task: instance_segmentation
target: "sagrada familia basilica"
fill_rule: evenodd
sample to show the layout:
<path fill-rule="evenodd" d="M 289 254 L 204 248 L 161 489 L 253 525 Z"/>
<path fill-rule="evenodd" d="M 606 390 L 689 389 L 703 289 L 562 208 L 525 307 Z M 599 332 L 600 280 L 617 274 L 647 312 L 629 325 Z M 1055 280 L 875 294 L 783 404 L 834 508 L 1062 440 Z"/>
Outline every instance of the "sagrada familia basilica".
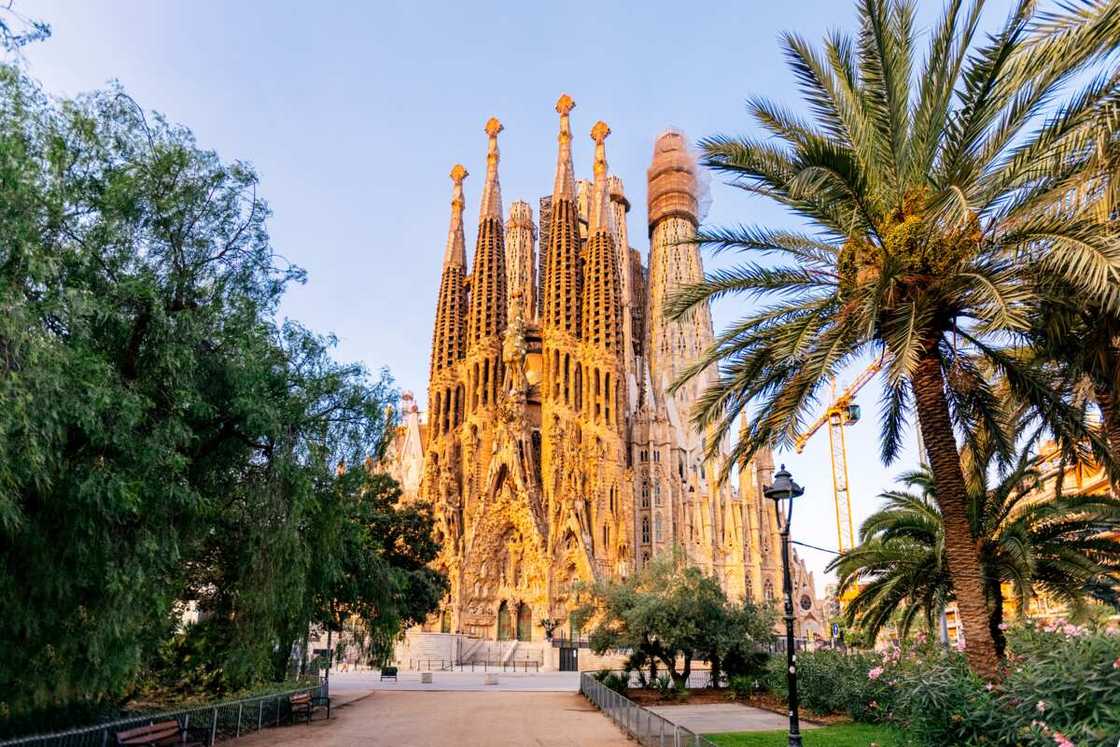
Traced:
<path fill-rule="evenodd" d="M 540 620 L 567 621 L 576 581 L 630 575 L 657 554 L 680 548 L 689 561 L 717 577 L 731 597 L 777 602 L 781 592 L 780 548 L 773 508 L 761 493 L 774 468 L 768 452 L 738 470 L 738 489 L 717 479 L 720 464 L 703 460 L 703 439 L 688 417 L 707 380 L 703 375 L 671 395 L 668 386 L 714 339 L 710 310 L 702 307 L 680 321 L 668 321 L 663 312 L 675 289 L 703 278 L 702 260 L 693 238 L 700 220 L 698 166 L 681 133 L 668 130 L 656 140 L 647 186 L 648 265 L 631 242 L 627 223 L 631 206 L 619 178 L 610 175 L 605 148 L 610 128 L 600 121 L 590 130 L 595 147 L 592 182 L 577 181 L 571 157 L 573 100 L 565 94 L 556 104 L 559 120 L 558 155 L 552 191 L 536 206 L 515 200 L 504 214 L 499 178 L 499 120 L 487 121 L 488 151 L 473 258 L 468 271 L 464 222 L 466 169 L 453 167 L 450 223 L 436 306 L 426 418 L 408 393 L 403 400 L 404 418 L 391 451 L 391 470 L 403 485 L 406 500 L 420 498 L 432 503 L 443 548 L 439 563 L 452 585 L 442 613 L 426 628 L 487 638 L 543 639 Z M 827 636 L 825 618 L 803 563 L 797 561 L 795 595 L 801 636 Z"/>

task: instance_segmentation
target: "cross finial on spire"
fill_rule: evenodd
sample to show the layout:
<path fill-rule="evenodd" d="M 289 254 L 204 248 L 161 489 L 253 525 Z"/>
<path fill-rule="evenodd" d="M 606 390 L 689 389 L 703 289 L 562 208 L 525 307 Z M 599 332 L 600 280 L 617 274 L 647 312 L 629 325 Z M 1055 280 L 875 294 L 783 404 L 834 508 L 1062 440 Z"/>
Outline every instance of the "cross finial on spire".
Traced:
<path fill-rule="evenodd" d="M 492 117 L 486 122 L 485 131 L 490 138 L 493 139 L 505 128 L 496 117 Z"/>
<path fill-rule="evenodd" d="M 455 164 L 451 170 L 450 177 L 455 185 L 462 185 L 463 180 L 470 174 L 462 164 Z"/>
<path fill-rule="evenodd" d="M 591 137 L 597 144 L 602 145 L 606 138 L 611 132 L 609 126 L 601 120 L 596 123 L 591 131 Z"/>
<path fill-rule="evenodd" d="M 575 101 L 568 94 L 564 93 L 560 97 L 557 102 L 555 108 L 558 113 L 562 116 L 567 116 L 575 106 Z"/>

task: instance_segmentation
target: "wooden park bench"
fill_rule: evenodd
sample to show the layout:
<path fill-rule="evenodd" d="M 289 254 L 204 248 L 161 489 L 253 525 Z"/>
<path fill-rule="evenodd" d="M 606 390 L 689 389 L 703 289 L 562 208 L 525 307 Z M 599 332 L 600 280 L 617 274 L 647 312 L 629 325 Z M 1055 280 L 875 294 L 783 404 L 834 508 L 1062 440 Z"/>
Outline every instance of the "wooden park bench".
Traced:
<path fill-rule="evenodd" d="M 398 668 L 395 666 L 387 666 L 381 669 L 380 680 L 383 681 L 390 678 L 395 681 L 398 681 Z"/>
<path fill-rule="evenodd" d="M 182 728 L 177 720 L 171 719 L 115 733 L 117 745 L 189 745 L 201 747 L 206 743 L 190 740 L 187 730 Z"/>
<path fill-rule="evenodd" d="M 305 718 L 308 723 L 312 720 L 313 714 L 316 710 L 325 708 L 326 714 L 326 719 L 330 719 L 330 702 L 329 697 L 317 697 L 308 692 L 294 694 L 290 696 L 291 718 L 293 724 L 297 717 Z"/>

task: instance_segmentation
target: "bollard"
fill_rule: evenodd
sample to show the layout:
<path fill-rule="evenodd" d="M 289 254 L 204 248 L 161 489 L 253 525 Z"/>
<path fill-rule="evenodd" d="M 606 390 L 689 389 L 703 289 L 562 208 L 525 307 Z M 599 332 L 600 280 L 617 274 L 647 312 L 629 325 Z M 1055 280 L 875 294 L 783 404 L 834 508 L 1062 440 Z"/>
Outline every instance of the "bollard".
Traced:
<path fill-rule="evenodd" d="M 258 721 L 257 730 L 258 732 L 262 729 L 263 709 L 263 699 L 258 701 Z"/>
<path fill-rule="evenodd" d="M 211 733 L 209 742 L 210 746 L 214 744 L 216 738 L 216 734 L 218 713 L 217 707 L 215 706 L 212 713 L 212 718 Z"/>
<path fill-rule="evenodd" d="M 237 722 L 236 733 L 235 737 L 240 737 L 241 723 L 242 716 L 243 712 L 243 703 L 238 703 L 238 713 Z"/>

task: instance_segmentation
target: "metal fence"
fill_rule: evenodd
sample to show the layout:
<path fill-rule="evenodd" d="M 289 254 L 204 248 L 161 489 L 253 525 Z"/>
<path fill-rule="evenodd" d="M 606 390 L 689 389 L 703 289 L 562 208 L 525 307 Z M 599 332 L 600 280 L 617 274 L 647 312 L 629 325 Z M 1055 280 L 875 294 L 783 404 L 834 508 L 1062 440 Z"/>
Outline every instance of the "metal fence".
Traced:
<path fill-rule="evenodd" d="M 712 687 L 711 669 L 692 669 L 684 685 L 691 690 Z M 635 688 L 649 687 L 651 679 L 647 668 L 643 670 L 634 670 L 629 673 L 628 687 Z M 627 674 L 626 670 L 597 670 L 596 674 L 606 671 L 624 678 Z M 726 673 L 721 673 L 718 686 L 723 687 L 727 686 L 728 680 Z M 658 673 L 668 676 L 668 671 L 662 668 Z"/>
<path fill-rule="evenodd" d="M 187 730 L 193 739 L 211 746 L 220 739 L 234 738 L 252 732 L 286 723 L 291 717 L 290 696 L 307 692 L 314 698 L 328 696 L 327 684 L 316 685 L 269 695 L 217 704 L 119 719 L 101 724 L 42 735 L 27 736 L 0 742 L 0 747 L 110 747 L 117 744 L 116 733 L 130 729 L 173 719 L 179 722 L 180 728 Z"/>
<path fill-rule="evenodd" d="M 487 672 L 491 671 L 536 672 L 540 670 L 541 664 L 540 660 L 512 660 L 508 661 L 484 660 L 457 663 L 451 660 L 429 657 L 420 657 L 397 661 L 399 668 L 416 671 L 473 671 Z"/>
<path fill-rule="evenodd" d="M 716 747 L 715 743 L 642 707 L 597 681 L 590 673 L 583 672 L 580 679 L 580 692 L 594 704 L 629 736 L 633 737 L 639 744 L 648 747 Z"/>

